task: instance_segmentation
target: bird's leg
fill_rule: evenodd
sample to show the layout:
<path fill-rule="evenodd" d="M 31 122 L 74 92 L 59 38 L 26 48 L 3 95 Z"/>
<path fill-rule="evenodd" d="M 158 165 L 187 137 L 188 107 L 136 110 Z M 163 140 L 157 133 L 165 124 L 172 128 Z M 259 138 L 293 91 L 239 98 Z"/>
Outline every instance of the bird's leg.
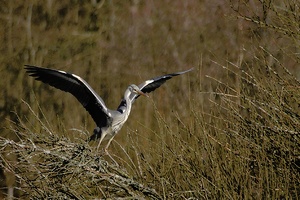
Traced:
<path fill-rule="evenodd" d="M 116 166 L 120 166 L 119 165 L 113 158 L 109 153 L 108 150 L 108 148 L 113 139 L 115 135 L 113 136 L 111 137 L 113 138 L 110 138 L 104 150 L 107 156 L 109 156 L 110 159 L 114 162 Z"/>
<path fill-rule="evenodd" d="M 108 151 L 107 150 L 110 145 L 110 144 L 112 141 L 115 135 L 111 137 L 108 142 L 104 150 L 107 155 L 108 153 Z"/>
<path fill-rule="evenodd" d="M 102 132 L 100 138 L 100 140 L 97 147 L 97 152 L 99 150 L 100 146 L 100 145 L 105 137 L 106 135 L 106 133 Z"/>

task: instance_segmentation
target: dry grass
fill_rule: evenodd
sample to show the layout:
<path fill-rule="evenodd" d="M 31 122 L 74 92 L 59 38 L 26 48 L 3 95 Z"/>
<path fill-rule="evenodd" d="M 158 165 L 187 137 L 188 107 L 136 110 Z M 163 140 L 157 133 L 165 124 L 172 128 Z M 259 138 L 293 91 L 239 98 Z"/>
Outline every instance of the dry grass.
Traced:
<path fill-rule="evenodd" d="M 83 140 L 72 141 L 66 137 L 60 136 L 52 132 L 46 124 L 39 118 L 35 118 L 39 123 L 41 130 L 38 132 L 33 131 L 34 127 L 28 127 L 20 120 L 21 124 L 15 125 L 12 130 L 19 138 L 18 142 L 1 137 L 1 150 L 2 154 L 1 159 L 2 161 L 1 166 L 8 172 L 15 175 L 19 186 L 15 188 L 20 198 L 47 199 L 84 199 L 99 198 L 100 195 L 103 198 L 129 197 L 134 198 L 140 198 L 145 197 L 153 199 L 160 199 L 161 197 L 156 193 L 154 189 L 143 185 L 135 180 L 124 168 L 120 166 L 109 156 L 103 156 L 103 153 L 98 152 Z M 17 156 L 17 160 L 11 160 L 7 158 L 11 155 Z M 105 161 L 112 159 L 113 162 Z"/>
<path fill-rule="evenodd" d="M 168 199 L 172 198 L 235 199 L 262 199 L 271 197 L 275 199 L 297 199 L 299 195 L 299 157 L 300 153 L 299 142 L 299 113 L 297 109 L 300 95 L 297 89 L 300 85 L 298 81 L 281 66 L 277 65 L 278 71 L 283 70 L 281 76 L 270 66 L 255 73 L 251 67 L 243 69 L 229 63 L 224 67 L 224 72 L 236 78 L 235 84 L 216 80 L 219 85 L 216 92 L 211 92 L 210 107 L 208 111 L 201 111 L 195 108 L 195 99 L 191 100 L 190 117 L 187 121 L 178 115 L 172 127 L 157 109 L 155 116 L 159 127 L 158 131 L 152 130 L 153 138 L 143 138 L 137 131 L 127 130 L 127 143 L 126 148 L 116 142 L 112 144 L 115 148 L 109 156 L 105 156 L 80 138 L 71 140 L 54 132 L 45 118 L 32 113 L 38 123 L 29 126 L 20 119 L 18 124 L 12 126 L 12 130 L 19 138 L 18 142 L 1 137 L 2 166 L 6 171 L 16 175 L 18 197 L 44 198 L 90 199 L 99 197 L 106 198 L 137 198 Z M 6 158 L 10 155 L 14 155 L 18 160 L 10 160 Z M 268 76 L 268 82 L 264 77 Z"/>
<path fill-rule="evenodd" d="M 234 1 L 230 3 L 205 1 L 143 2 L 134 1 L 130 3 L 110 1 L 101 1 L 96 4 L 70 1 L 63 3 L 48 1 L 48 6 L 38 2 L 8 1 L 0 8 L 3 14 L 0 19 L 6 27 L 1 32 L 3 46 L 0 47 L 3 79 L 0 84 L 3 88 L 3 97 L 0 101 L 2 130 L 0 136 L 2 197 L 9 199 L 15 198 L 94 199 L 100 198 L 207 199 L 299 199 L 300 188 L 299 101 L 299 32 L 299 14 L 295 1 Z M 84 142 L 95 126 L 89 116 L 73 97 L 34 81 L 26 76 L 22 64 L 40 65 L 74 72 L 86 79 L 112 109 L 118 104 L 124 89 L 130 83 L 137 83 L 154 76 L 195 66 L 195 71 L 169 81 L 152 95 L 150 99 L 140 99 L 135 103 L 130 118 L 110 147 L 108 156 L 96 151 L 95 145 Z"/>

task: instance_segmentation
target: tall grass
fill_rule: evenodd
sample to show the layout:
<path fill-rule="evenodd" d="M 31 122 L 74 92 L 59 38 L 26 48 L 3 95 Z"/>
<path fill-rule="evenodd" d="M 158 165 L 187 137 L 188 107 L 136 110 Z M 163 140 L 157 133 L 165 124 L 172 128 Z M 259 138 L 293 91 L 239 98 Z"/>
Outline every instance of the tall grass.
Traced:
<path fill-rule="evenodd" d="M 127 129 L 127 145 L 123 146 L 115 142 L 109 156 L 105 156 L 81 139 L 71 140 L 62 135 L 58 135 L 50 130 L 46 122 L 37 117 L 38 124 L 33 126 L 40 126 L 39 131 L 22 123 L 17 126 L 13 126 L 13 131 L 21 138 L 19 143 L 1 137 L 1 145 L 3 153 L 14 154 L 18 157 L 18 161 L 10 161 L 2 156 L 2 167 L 16 175 L 19 188 L 19 194 L 36 198 L 55 198 L 62 197 L 80 199 L 96 197 L 135 197 L 166 198 L 187 198 L 191 197 L 207 199 L 263 199 L 267 198 L 278 199 L 297 199 L 299 195 L 299 155 L 300 151 L 299 142 L 299 117 L 298 104 L 300 95 L 298 91 L 299 83 L 287 70 L 277 62 L 272 66 L 265 65 L 266 60 L 258 59 L 255 65 L 246 66 L 242 69 L 231 63 L 224 65 L 218 64 L 230 78 L 228 82 L 209 77 L 219 85 L 215 91 L 204 95 L 210 95 L 208 109 L 199 110 L 198 100 L 190 96 L 189 119 L 183 119 L 180 114 L 175 114 L 174 124 L 169 124 L 159 110 L 154 111 L 159 129 L 149 131 L 155 136 L 146 138 L 134 130 Z M 265 54 L 265 49 L 260 49 L 261 54 Z"/>
<path fill-rule="evenodd" d="M 231 63 L 224 65 L 218 64 L 230 78 L 227 82 L 219 80 L 213 77 L 208 77 L 219 84 L 215 92 L 205 92 L 205 95 L 210 95 L 210 102 L 205 110 L 199 110 L 199 101 L 191 96 L 192 101 L 189 109 L 190 115 L 189 120 L 182 119 L 179 114 L 172 129 L 157 110 L 157 122 L 161 128 L 156 133 L 156 139 L 149 141 L 151 147 L 146 149 L 139 136 L 134 136 L 135 140 L 131 141 L 132 156 L 136 161 L 131 168 L 140 176 L 142 181 L 146 181 L 154 184 L 158 192 L 166 198 L 187 198 L 192 197 L 208 199 L 264 199 L 268 198 L 277 199 L 297 199 L 299 195 L 299 124 L 299 113 L 298 109 L 299 95 L 298 89 L 299 81 L 277 62 L 272 66 L 265 65 L 266 61 L 261 58 L 251 65 L 242 68 Z M 260 49 L 260 54 L 266 54 L 265 49 Z"/>

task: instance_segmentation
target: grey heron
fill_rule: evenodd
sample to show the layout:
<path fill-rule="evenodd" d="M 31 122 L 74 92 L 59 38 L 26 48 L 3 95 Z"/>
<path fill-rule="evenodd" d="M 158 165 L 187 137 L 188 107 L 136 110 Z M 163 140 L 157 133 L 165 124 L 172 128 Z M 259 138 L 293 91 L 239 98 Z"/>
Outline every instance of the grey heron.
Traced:
<path fill-rule="evenodd" d="M 159 87 L 168 80 L 175 76 L 183 74 L 193 70 L 193 68 L 185 71 L 168 74 L 147 80 L 137 86 L 133 84 L 129 85 L 125 92 L 120 104 L 116 110 L 108 109 L 102 99 L 85 80 L 78 76 L 64 71 L 51 69 L 28 65 L 24 65 L 28 74 L 37 80 L 47 84 L 63 91 L 71 93 L 83 106 L 91 116 L 96 124 L 96 127 L 89 139 L 89 141 L 101 138 L 97 147 L 97 150 L 104 139 L 109 139 L 105 149 L 105 153 L 114 137 L 121 128 L 128 118 L 133 103 L 140 95 L 145 96 L 149 96 L 145 93 L 150 93 Z"/>

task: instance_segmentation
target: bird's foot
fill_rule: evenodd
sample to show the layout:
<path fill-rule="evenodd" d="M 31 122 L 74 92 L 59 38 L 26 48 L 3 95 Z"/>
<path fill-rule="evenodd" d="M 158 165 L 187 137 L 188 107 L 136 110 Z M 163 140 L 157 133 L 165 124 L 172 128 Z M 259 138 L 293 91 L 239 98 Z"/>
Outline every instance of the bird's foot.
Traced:
<path fill-rule="evenodd" d="M 104 153 L 107 155 L 109 155 L 108 149 L 106 148 L 104 148 Z"/>

